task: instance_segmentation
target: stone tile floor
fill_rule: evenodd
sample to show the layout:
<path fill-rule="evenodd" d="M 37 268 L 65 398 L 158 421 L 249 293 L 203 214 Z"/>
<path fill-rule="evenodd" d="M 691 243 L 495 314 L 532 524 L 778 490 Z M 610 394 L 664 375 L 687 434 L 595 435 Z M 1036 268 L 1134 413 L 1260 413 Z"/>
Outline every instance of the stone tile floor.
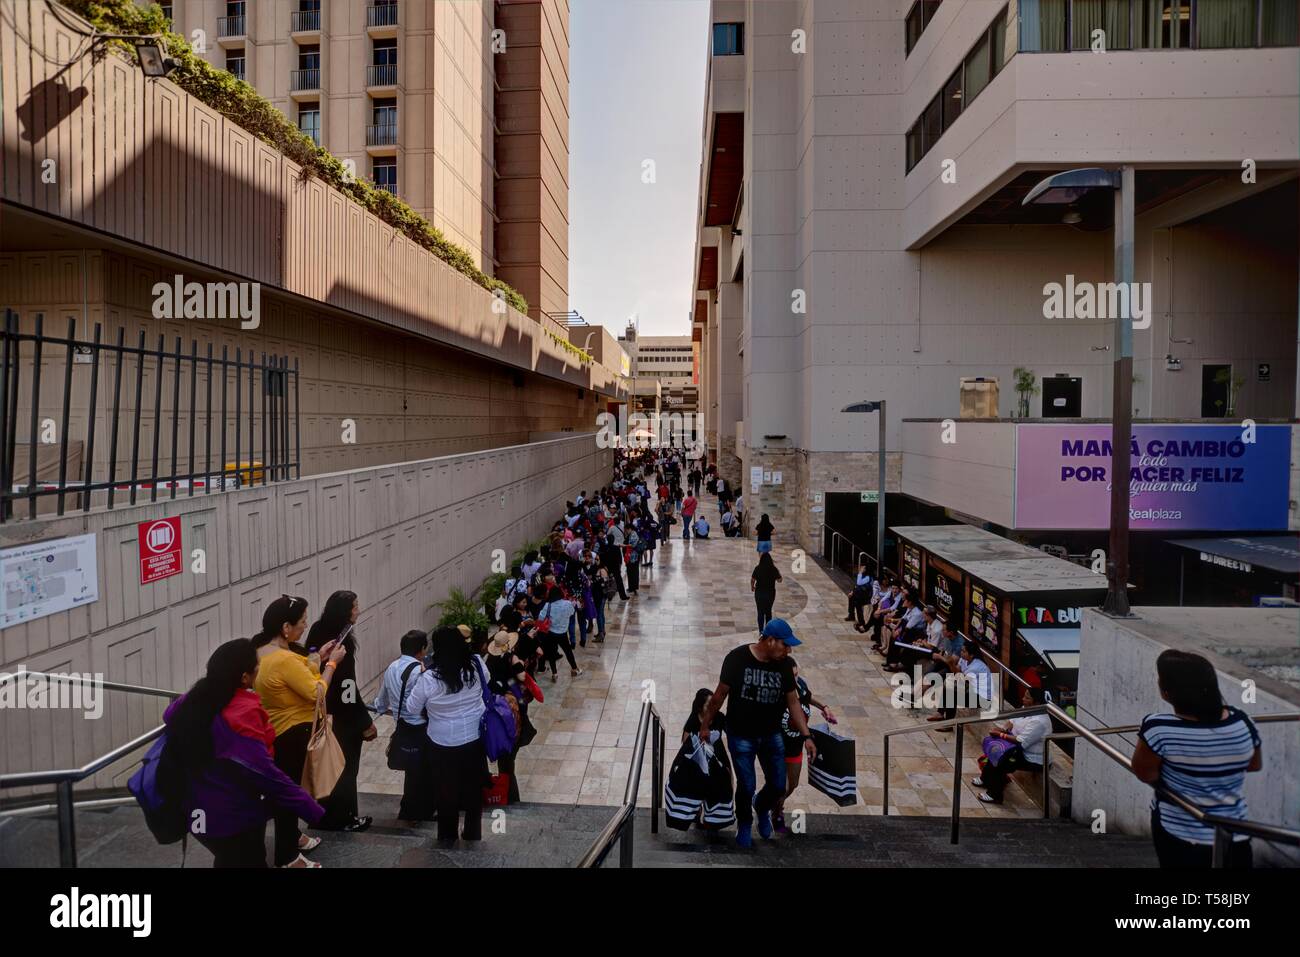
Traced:
<path fill-rule="evenodd" d="M 613 806 L 621 802 L 629 772 L 643 691 L 652 689 L 666 728 L 670 763 L 697 688 L 715 688 L 722 658 L 732 648 L 757 636 L 757 621 L 748 579 L 757 558 L 752 539 L 718 539 L 684 542 L 676 538 L 657 550 L 654 568 L 642 568 L 640 594 L 626 602 L 616 599 L 607 607 L 607 642 L 576 651 L 584 676 L 571 678 L 562 664 L 558 684 L 543 678 L 546 703 L 532 706 L 531 716 L 540 733 L 535 742 L 521 752 L 516 766 L 525 802 Z M 859 804 L 842 809 L 805 783 L 794 794 L 787 808 L 827 814 L 881 814 L 883 797 L 882 732 L 922 724 L 928 712 L 896 709 L 890 703 L 892 688 L 867 640 L 844 621 L 847 600 L 838 585 L 810 558 L 801 572 L 792 572 L 792 547 L 778 545 L 774 554 L 786 581 L 778 587 L 775 615 L 786 618 L 803 642 L 796 659 L 816 698 L 830 705 L 840 720 L 836 730 L 856 740 Z M 890 814 L 947 817 L 952 803 L 952 733 L 923 731 L 890 739 Z M 1038 817 L 1041 812 L 1015 780 L 1009 785 L 1003 806 L 982 805 L 968 782 L 974 776 L 982 731 L 978 725 L 967 729 L 961 801 L 963 817 Z M 380 739 L 365 748 L 361 769 L 362 813 L 366 813 L 364 793 L 401 794 L 401 775 L 386 768 L 383 755 L 392 719 L 380 718 Z M 641 807 L 649 804 L 650 776 L 648 754 L 638 800 Z"/>

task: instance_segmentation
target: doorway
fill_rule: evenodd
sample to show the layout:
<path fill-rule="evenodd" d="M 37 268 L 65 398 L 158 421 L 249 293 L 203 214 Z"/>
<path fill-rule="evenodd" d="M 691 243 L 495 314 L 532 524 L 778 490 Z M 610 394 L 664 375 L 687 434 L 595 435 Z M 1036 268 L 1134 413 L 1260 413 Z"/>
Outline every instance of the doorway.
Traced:
<path fill-rule="evenodd" d="M 1232 368 L 1230 364 L 1204 364 L 1202 368 L 1201 399 L 1201 418 L 1221 418 L 1229 415 L 1229 394 Z"/>

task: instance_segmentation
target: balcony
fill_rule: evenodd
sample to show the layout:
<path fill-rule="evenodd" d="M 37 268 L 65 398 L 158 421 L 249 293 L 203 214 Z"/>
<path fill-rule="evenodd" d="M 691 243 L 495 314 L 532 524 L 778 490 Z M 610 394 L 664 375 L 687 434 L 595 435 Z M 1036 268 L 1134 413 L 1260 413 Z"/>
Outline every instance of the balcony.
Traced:
<path fill-rule="evenodd" d="M 290 32 L 294 34 L 307 33 L 318 34 L 320 30 L 321 16 L 320 10 L 300 10 L 291 12 Z"/>
<path fill-rule="evenodd" d="M 391 63 L 389 64 L 373 64 L 367 66 L 366 79 L 366 85 L 368 89 L 382 88 L 386 89 L 396 87 L 397 83 L 397 64 Z"/>
<path fill-rule="evenodd" d="M 378 3 L 369 5 L 366 12 L 367 32 L 370 37 L 387 37 L 396 36 L 398 23 L 398 5 L 394 3 Z"/>
<path fill-rule="evenodd" d="M 372 152 L 383 152 L 382 147 L 394 147 L 398 144 L 398 124 L 376 124 L 365 127 L 365 147 L 381 147 Z"/>
<path fill-rule="evenodd" d="M 218 43 L 223 46 L 229 43 L 241 44 L 247 40 L 247 15 L 227 16 L 218 18 Z"/>
<path fill-rule="evenodd" d="M 294 70 L 290 72 L 290 91 L 291 95 L 310 93 L 314 94 L 320 91 L 321 72 L 320 68 Z"/>

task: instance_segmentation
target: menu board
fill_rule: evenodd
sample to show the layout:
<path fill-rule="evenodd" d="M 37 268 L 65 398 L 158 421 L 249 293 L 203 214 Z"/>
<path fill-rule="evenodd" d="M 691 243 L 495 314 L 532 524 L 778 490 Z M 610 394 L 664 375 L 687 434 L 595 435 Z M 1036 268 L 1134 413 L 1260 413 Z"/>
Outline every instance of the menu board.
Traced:
<path fill-rule="evenodd" d="M 977 637 L 984 634 L 984 609 L 985 595 L 982 587 L 972 585 L 971 592 L 971 611 L 969 623 L 968 636 Z"/>
<path fill-rule="evenodd" d="M 934 577 L 933 602 L 940 617 L 946 622 L 950 619 L 953 608 L 953 601 L 952 584 L 946 576 L 940 573 L 936 572 Z"/>
<path fill-rule="evenodd" d="M 903 579 L 908 589 L 920 591 L 920 551 L 916 546 L 903 543 Z"/>

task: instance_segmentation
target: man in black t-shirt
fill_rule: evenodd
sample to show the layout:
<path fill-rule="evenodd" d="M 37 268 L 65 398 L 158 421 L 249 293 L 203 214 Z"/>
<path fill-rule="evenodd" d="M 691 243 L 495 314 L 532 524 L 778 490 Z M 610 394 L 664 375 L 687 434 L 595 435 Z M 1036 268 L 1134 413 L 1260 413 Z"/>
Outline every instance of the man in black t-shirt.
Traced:
<path fill-rule="evenodd" d="M 736 776 L 737 843 L 742 847 L 752 847 L 751 828 L 756 810 L 760 837 L 772 837 L 771 811 L 786 790 L 785 749 L 781 726 L 783 714 L 789 709 L 791 723 L 803 742 L 810 764 L 817 753 L 802 710 L 799 704 L 793 668 L 788 658 L 789 649 L 801 643 L 785 620 L 772 618 L 764 627 L 759 642 L 736 647 L 724 659 L 717 688 L 705 706 L 699 734 L 706 740 L 713 718 L 726 700 L 727 737 Z M 755 759 L 760 763 L 765 778 L 763 789 L 757 790 Z"/>

